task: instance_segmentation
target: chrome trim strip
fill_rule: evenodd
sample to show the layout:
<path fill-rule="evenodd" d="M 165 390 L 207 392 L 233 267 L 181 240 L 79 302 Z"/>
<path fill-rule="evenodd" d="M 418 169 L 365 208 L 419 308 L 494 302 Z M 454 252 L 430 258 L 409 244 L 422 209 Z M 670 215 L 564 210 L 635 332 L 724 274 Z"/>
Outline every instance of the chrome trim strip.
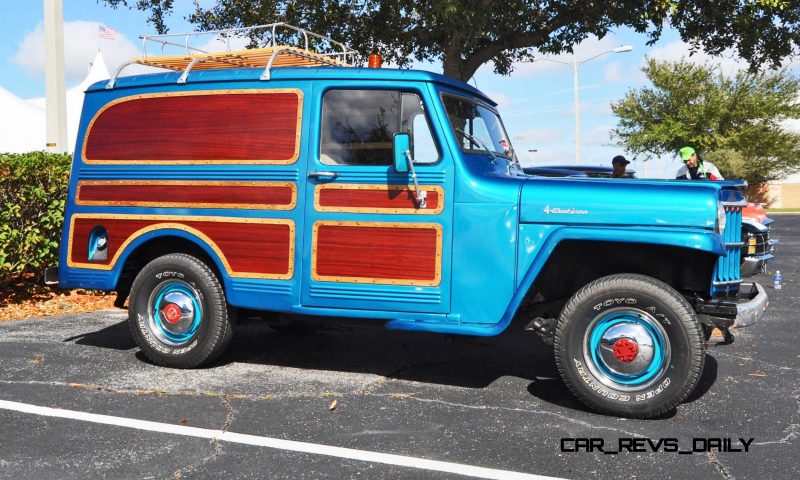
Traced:
<path fill-rule="evenodd" d="M 713 284 L 715 286 L 722 286 L 740 284 L 742 283 L 742 279 L 735 279 L 737 280 L 723 281 L 714 281 Z"/>

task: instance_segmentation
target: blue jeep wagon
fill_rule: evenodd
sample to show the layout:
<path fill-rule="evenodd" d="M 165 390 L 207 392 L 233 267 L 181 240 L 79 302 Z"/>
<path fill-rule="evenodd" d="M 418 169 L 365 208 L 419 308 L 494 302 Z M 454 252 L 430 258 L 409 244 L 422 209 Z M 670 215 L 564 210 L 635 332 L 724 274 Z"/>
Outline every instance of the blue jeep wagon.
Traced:
<path fill-rule="evenodd" d="M 173 71 L 115 78 L 93 85 L 86 93 L 70 181 L 59 267 L 47 273 L 62 286 L 117 291 L 119 307 L 127 301 L 131 331 L 142 352 L 155 363 L 171 367 L 192 368 L 210 363 L 226 349 L 232 337 L 237 311 L 250 310 L 385 320 L 386 328 L 484 336 L 501 334 L 515 319 L 553 345 L 558 369 L 571 392 L 593 410 L 620 416 L 654 417 L 677 406 L 694 389 L 703 370 L 706 342 L 715 326 L 725 331 L 738 320 L 754 321 L 762 315 L 768 301 L 762 287 L 740 279 L 742 183 L 549 178 L 526 175 L 519 166 L 493 100 L 465 83 L 425 71 L 345 67 L 348 51 L 328 56 L 303 48 L 272 45 L 262 49 L 146 56 L 131 61 Z M 146 39 L 169 46 L 169 36 Z"/>

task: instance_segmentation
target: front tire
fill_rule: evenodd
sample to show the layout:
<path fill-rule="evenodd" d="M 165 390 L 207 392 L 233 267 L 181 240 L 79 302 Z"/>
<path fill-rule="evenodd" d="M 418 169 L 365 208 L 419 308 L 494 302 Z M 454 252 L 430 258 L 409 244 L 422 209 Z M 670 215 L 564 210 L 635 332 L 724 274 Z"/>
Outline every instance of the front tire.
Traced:
<path fill-rule="evenodd" d="M 133 337 L 145 356 L 155 364 L 177 368 L 196 368 L 212 362 L 226 349 L 232 339 L 232 322 L 222 286 L 213 271 L 203 262 L 192 256 L 184 254 L 170 254 L 155 259 L 146 265 L 138 274 L 131 287 L 129 313 L 129 324 Z"/>
<path fill-rule="evenodd" d="M 667 284 L 646 276 L 634 274 L 619 274 L 605 277 L 590 283 L 577 292 L 564 307 L 556 327 L 555 344 L 556 362 L 561 376 L 572 393 L 589 408 L 602 413 L 635 418 L 652 418 L 663 414 L 679 405 L 695 388 L 703 368 L 705 357 L 705 345 L 701 326 L 693 309 L 681 295 Z"/>

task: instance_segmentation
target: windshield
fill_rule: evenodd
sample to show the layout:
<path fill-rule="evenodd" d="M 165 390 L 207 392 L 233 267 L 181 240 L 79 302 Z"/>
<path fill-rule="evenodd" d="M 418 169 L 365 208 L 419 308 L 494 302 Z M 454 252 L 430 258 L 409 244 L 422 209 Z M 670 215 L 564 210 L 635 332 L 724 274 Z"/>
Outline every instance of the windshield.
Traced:
<path fill-rule="evenodd" d="M 487 147 L 493 154 L 515 160 L 513 149 L 498 114 L 478 103 L 467 98 L 445 95 L 443 101 L 451 125 L 460 144 L 461 149 L 469 153 L 485 153 Z"/>

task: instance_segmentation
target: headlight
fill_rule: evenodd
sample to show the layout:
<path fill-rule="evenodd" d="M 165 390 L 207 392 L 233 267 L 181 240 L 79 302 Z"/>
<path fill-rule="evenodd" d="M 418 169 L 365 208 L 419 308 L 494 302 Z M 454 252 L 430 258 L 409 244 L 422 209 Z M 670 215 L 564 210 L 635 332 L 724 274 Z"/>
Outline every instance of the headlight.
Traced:
<path fill-rule="evenodd" d="M 726 224 L 726 213 L 722 203 L 718 202 L 718 208 L 717 221 L 718 233 L 723 234 Z"/>

